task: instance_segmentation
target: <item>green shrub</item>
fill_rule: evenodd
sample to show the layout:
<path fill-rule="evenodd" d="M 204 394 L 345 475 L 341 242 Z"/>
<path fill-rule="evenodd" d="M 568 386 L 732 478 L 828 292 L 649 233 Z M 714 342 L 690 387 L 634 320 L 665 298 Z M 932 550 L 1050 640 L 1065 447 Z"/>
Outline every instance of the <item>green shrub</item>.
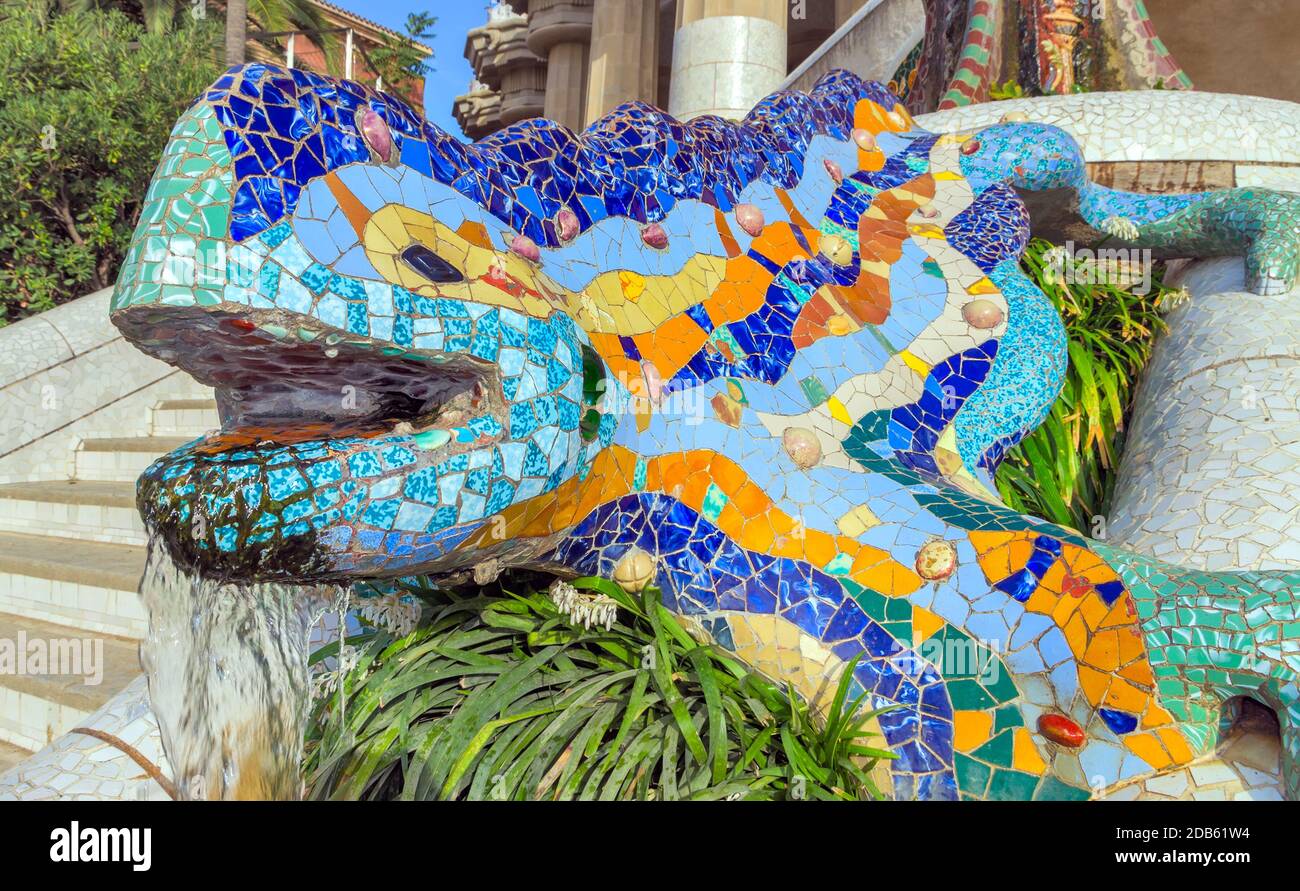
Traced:
<path fill-rule="evenodd" d="M 147 185 L 178 114 L 220 73 L 215 54 L 221 34 L 211 23 L 192 21 L 171 33 L 149 34 L 117 11 L 46 15 L 33 7 L 6 4 L 0 24 L 0 326 L 111 284 L 136 222 Z"/>
<path fill-rule="evenodd" d="M 637 601 L 606 580 L 575 581 L 583 597 L 605 596 L 620 609 L 610 629 L 575 627 L 546 593 L 501 583 L 477 595 L 432 594 L 432 618 L 401 639 L 378 629 L 348 641 L 356 660 L 335 690 L 315 703 L 309 726 L 304 771 L 309 797 L 352 799 L 690 799 L 751 798 L 867 799 L 881 797 L 871 773 L 878 762 L 895 756 L 867 745 L 865 726 L 880 712 L 858 711 L 863 702 L 847 701 L 851 664 L 827 708 L 828 720 L 813 716 L 802 701 L 757 674 L 724 650 L 694 641 L 660 603 L 653 588 Z M 334 644 L 314 654 L 315 663 L 339 652 Z"/>

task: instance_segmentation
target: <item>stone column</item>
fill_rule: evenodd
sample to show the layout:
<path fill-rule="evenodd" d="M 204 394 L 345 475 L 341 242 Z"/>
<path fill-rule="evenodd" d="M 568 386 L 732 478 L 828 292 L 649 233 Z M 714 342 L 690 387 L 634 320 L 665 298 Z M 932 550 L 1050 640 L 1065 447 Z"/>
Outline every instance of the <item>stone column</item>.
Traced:
<path fill-rule="evenodd" d="M 468 31 L 465 54 L 475 72 L 476 78 L 500 96 L 494 119 L 483 120 L 481 128 L 468 119 L 461 122 L 467 136 L 477 138 L 502 126 L 543 114 L 546 73 L 545 61 L 529 50 L 526 44 L 528 25 L 526 17 L 514 13 L 508 8 L 495 10 L 486 26 Z"/>
<path fill-rule="evenodd" d="M 780 86 L 787 73 L 787 20 L 791 10 L 788 0 L 678 0 L 669 103 L 669 112 L 683 120 L 710 113 L 730 118 L 741 118 L 761 99 Z"/>
<path fill-rule="evenodd" d="M 583 126 L 585 118 L 589 47 L 591 34 L 594 0 L 531 0 L 527 3 L 528 25 L 528 46 L 531 51 L 547 59 L 546 87 L 544 113 L 546 117 L 579 131 Z"/>
<path fill-rule="evenodd" d="M 590 70 L 587 90 L 586 121 L 588 125 L 620 104 L 634 100 L 642 100 L 655 105 L 658 74 L 658 0 L 601 0 L 594 9 L 590 56 Z"/>

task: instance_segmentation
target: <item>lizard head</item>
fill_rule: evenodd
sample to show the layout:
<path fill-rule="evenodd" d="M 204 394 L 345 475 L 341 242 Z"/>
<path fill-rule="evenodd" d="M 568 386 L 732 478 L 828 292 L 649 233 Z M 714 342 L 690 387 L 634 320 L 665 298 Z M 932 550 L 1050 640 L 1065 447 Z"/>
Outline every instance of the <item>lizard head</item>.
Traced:
<path fill-rule="evenodd" d="M 222 428 L 154 463 L 140 479 L 137 501 L 148 523 L 179 563 L 207 572 L 252 581 L 393 576 L 458 567 L 457 546 L 508 506 L 544 495 L 578 473 L 613 421 L 597 385 L 602 368 L 569 313 L 565 292 L 543 273 L 534 246 L 557 238 L 553 222 L 517 206 L 471 150 L 425 122 L 400 101 L 352 83 L 251 64 L 226 74 L 182 116 L 163 155 L 114 295 L 112 320 L 135 345 L 215 388 Z M 490 557 L 490 544 L 464 560 Z"/>

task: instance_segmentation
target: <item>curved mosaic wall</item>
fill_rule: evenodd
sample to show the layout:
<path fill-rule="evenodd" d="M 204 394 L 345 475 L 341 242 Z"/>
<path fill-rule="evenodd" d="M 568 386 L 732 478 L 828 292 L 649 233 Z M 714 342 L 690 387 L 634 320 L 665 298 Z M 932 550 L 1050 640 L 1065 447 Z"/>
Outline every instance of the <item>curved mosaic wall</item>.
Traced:
<path fill-rule="evenodd" d="M 1135 195 L 1090 183 L 1077 143 L 1059 127 L 1015 121 L 947 135 L 921 131 L 886 88 L 836 71 L 809 93 L 770 96 L 739 125 L 705 117 L 684 125 L 645 105 L 626 105 L 580 136 L 548 122 L 523 122 L 471 147 L 453 141 L 392 97 L 298 71 L 253 64 L 227 74 L 182 119 L 164 157 L 115 297 L 113 320 L 135 344 L 217 388 L 226 428 L 161 459 L 140 479 L 139 500 L 149 526 L 178 562 L 202 574 L 259 581 L 328 582 L 492 573 L 516 564 L 612 577 L 633 591 L 654 584 L 682 621 L 818 702 L 845 669 L 874 706 L 897 706 L 880 718 L 898 798 L 1083 798 L 1188 769 L 1215 747 L 1226 704 L 1245 694 L 1270 705 L 1282 719 L 1286 789 L 1297 791 L 1296 575 L 1200 573 L 1117 550 L 997 504 L 989 480 L 1004 452 L 1042 420 L 1065 374 L 1064 327 L 1017 263 L 1030 229 L 1018 191 L 1069 189 L 1088 224 L 1120 243 L 1199 255 L 1244 254 L 1255 289 L 1291 287 L 1298 196 L 1247 188 L 1176 196 Z"/>

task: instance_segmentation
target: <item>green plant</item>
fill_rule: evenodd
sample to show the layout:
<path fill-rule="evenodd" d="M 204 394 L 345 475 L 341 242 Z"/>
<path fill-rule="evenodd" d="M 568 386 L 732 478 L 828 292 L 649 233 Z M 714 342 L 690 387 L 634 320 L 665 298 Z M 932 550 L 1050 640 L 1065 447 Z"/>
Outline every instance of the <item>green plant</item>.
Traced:
<path fill-rule="evenodd" d="M 132 233 L 156 161 L 179 114 L 219 72 L 213 58 L 219 35 L 207 22 L 192 22 L 173 32 L 151 35 L 116 11 L 47 15 L 40 9 L 7 5 L 0 26 L 0 325 L 110 284 Z"/>
<path fill-rule="evenodd" d="M 1057 271 L 1061 255 L 1049 256 L 1054 246 L 1042 239 L 1032 239 L 1022 260 L 1022 267 L 1054 304 L 1065 324 L 1068 341 L 1069 367 L 1064 387 L 1043 424 L 1007 454 L 995 480 L 1005 503 L 1017 511 L 1032 514 L 1087 532 L 1096 516 L 1104 516 L 1109 507 L 1125 424 L 1138 376 L 1150 357 L 1156 335 L 1165 329 L 1159 310 L 1179 293 L 1163 284 L 1161 267 L 1152 270 L 1149 293 L 1141 294 L 1119 277 L 1093 284 L 1086 281 L 1109 278 L 1101 274 L 1061 276 Z"/>
<path fill-rule="evenodd" d="M 405 25 L 406 35 L 398 40 L 372 49 L 368 55 L 368 60 L 389 91 L 424 77 L 433 69 L 424 62 L 425 52 L 416 46 L 416 42 L 427 42 L 434 36 L 433 28 L 438 18 L 423 12 L 413 12 L 408 15 Z"/>
<path fill-rule="evenodd" d="M 880 712 L 862 711 L 863 699 L 848 703 L 852 665 L 846 670 L 822 721 L 802 701 L 747 668 L 726 651 L 696 642 L 659 602 L 659 591 L 648 590 L 636 600 L 608 581 L 588 578 L 573 582 L 582 597 L 617 602 L 620 612 L 608 629 L 574 627 L 546 593 L 503 583 L 477 596 L 423 592 L 431 601 L 431 619 L 402 639 L 375 629 L 349 641 L 356 659 L 332 693 L 314 703 L 303 770 L 311 798 L 503 799 L 667 799 L 774 798 L 853 799 L 881 797 L 871 773 L 877 762 L 894 756 L 867 744 L 867 726 Z M 337 644 L 315 653 L 314 662 L 337 655 Z"/>
<path fill-rule="evenodd" d="M 990 85 L 989 94 L 991 101 L 997 101 L 1024 97 L 1026 94 L 1024 90 L 1018 82 L 1014 80 L 1009 80 L 1001 84 L 995 83 Z"/>

